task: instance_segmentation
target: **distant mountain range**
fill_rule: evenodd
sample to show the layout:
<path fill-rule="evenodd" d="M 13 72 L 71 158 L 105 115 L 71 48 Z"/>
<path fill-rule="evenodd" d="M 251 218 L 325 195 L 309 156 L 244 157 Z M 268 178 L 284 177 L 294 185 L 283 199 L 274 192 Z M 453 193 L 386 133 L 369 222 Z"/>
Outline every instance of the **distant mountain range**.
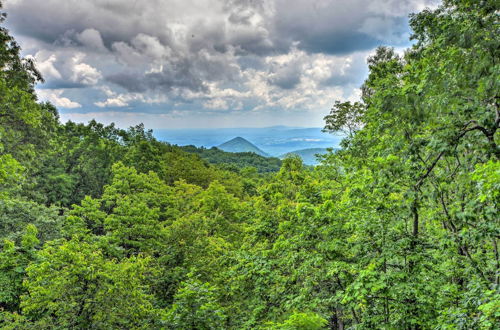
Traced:
<path fill-rule="evenodd" d="M 314 165 L 318 164 L 318 161 L 316 155 L 318 154 L 322 155 L 327 153 L 327 149 L 325 148 L 306 148 L 308 149 L 303 149 L 290 152 L 279 156 L 280 159 L 283 159 L 289 156 L 293 155 L 297 155 L 302 158 L 304 164 L 309 165 Z"/>
<path fill-rule="evenodd" d="M 217 146 L 218 149 L 228 152 L 252 152 L 259 155 L 266 157 L 270 157 L 270 155 L 263 151 L 253 144 L 247 140 L 241 137 L 236 137 L 232 139 Z"/>
<path fill-rule="evenodd" d="M 258 155 L 266 157 L 272 157 L 267 153 L 259 148 L 249 141 L 244 138 L 240 137 L 236 137 L 228 141 L 217 146 L 217 148 L 226 152 L 237 153 L 248 152 L 252 152 Z M 327 148 L 307 148 L 284 153 L 277 158 L 283 159 L 293 154 L 298 156 L 302 158 L 304 164 L 309 165 L 314 165 L 318 164 L 318 161 L 316 155 L 320 154 L 324 154 L 328 153 Z"/>
<path fill-rule="evenodd" d="M 338 149 L 341 140 L 345 137 L 341 134 L 330 134 L 323 132 L 320 127 L 303 128 L 297 127 L 275 126 L 259 128 L 217 128 L 195 129 L 171 129 L 155 130 L 153 133 L 156 138 L 174 145 L 205 148 L 201 156 L 211 162 L 222 163 L 232 163 L 232 159 L 250 157 L 245 161 L 239 161 L 240 165 L 250 166 L 254 161 L 263 172 L 274 168 L 277 159 L 272 161 L 255 158 L 248 155 L 243 156 L 222 154 L 207 150 L 215 147 L 225 152 L 236 153 L 252 152 L 259 156 L 284 158 L 291 153 L 299 155 L 307 165 L 314 165 L 318 164 L 315 154 L 325 154 L 328 148 Z"/>
<path fill-rule="evenodd" d="M 321 127 L 313 127 L 307 128 L 276 126 L 275 127 L 253 128 L 216 128 L 194 129 L 161 129 L 152 131 L 155 137 L 162 141 L 181 146 L 191 145 L 208 148 L 216 147 L 237 136 L 242 137 L 266 153 L 273 156 L 277 156 L 298 150 L 314 148 L 334 148 L 339 146 L 340 142 L 344 136 L 340 134 L 331 134 L 323 132 Z"/>

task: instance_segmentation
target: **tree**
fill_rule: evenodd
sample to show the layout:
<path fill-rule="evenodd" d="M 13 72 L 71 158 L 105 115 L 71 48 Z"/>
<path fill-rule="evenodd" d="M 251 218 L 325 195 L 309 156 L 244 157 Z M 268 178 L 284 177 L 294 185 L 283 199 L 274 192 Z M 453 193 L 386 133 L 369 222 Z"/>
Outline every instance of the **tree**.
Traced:
<path fill-rule="evenodd" d="M 172 329 L 194 330 L 195 329 L 205 330 L 212 329 L 225 329 L 225 319 L 224 310 L 217 301 L 217 289 L 208 283 L 204 283 L 192 278 L 187 281 L 182 283 L 174 298 L 174 302 L 172 306 L 166 314 L 166 320 L 167 328 Z"/>
<path fill-rule="evenodd" d="M 16 246 L 13 241 L 5 240 L 0 254 L 0 307 L 2 311 L 13 312 L 19 312 L 20 299 L 21 295 L 25 293 L 25 289 L 22 285 L 26 275 L 26 268 L 29 264 L 37 259 L 36 248 L 39 243 L 37 236 L 37 231 L 36 227 L 32 225 L 28 225 L 21 241 L 20 246 Z M 0 318 L 0 325 L 2 323 Z"/>
<path fill-rule="evenodd" d="M 41 329 L 86 328 L 104 329 L 115 328 L 146 328 L 156 325 L 159 318 L 159 311 L 153 307 L 153 298 L 144 285 L 145 274 L 148 270 L 148 259 L 137 257 L 132 257 L 119 261 L 106 259 L 99 247 L 95 244 L 74 239 L 57 244 L 47 244 L 39 254 L 40 262 L 30 265 L 27 269 L 27 278 L 24 284 L 26 294 L 22 296 L 21 306 L 23 314 L 30 326 Z"/>
<path fill-rule="evenodd" d="M 30 182 L 32 180 L 31 176 L 23 176 L 24 172 L 33 173 L 37 167 L 37 155 L 42 155 L 44 150 L 47 146 L 47 138 L 57 123 L 57 112 L 48 104 L 38 104 L 34 89 L 35 83 L 42 81 L 42 77 L 36 69 L 32 60 L 20 57 L 20 47 L 5 27 L 0 27 L 0 187 L 3 191 L 10 190 L 15 186 L 20 187 L 22 180 Z M 6 14 L 0 11 L 0 24 L 4 22 Z M 0 10 L 2 6 L 0 2 Z"/>
<path fill-rule="evenodd" d="M 344 102 L 336 101 L 329 115 L 325 116 L 324 119 L 326 123 L 323 131 L 331 132 L 344 131 L 348 136 L 352 136 L 362 125 L 361 119 L 365 109 L 364 105 L 358 102 L 350 103 L 352 102 Z"/>
<path fill-rule="evenodd" d="M 20 243 L 28 225 L 34 225 L 38 232 L 37 236 L 41 244 L 51 240 L 56 239 L 61 237 L 61 230 L 66 217 L 60 215 L 60 209 L 56 207 L 47 207 L 33 202 L 15 198 L 0 199 L 0 240 L 8 239 L 15 242 Z"/>
<path fill-rule="evenodd" d="M 417 328 L 438 325 L 443 327 L 452 326 L 479 327 L 494 323 L 494 315 L 489 308 L 495 300 L 491 295 L 491 287 L 498 293 L 497 276 L 498 269 L 497 254 L 498 213 L 497 203 L 490 199 L 478 200 L 482 184 L 491 179 L 498 163 L 498 70 L 498 6 L 493 2 L 447 1 L 437 10 L 426 10 L 410 18 L 416 44 L 401 57 L 388 48 L 379 48 L 369 62 L 370 74 L 363 86 L 363 102 L 366 106 L 362 117 L 363 127 L 344 142 L 345 149 L 327 160 L 340 169 L 333 171 L 335 180 L 342 183 L 346 202 L 338 211 L 338 216 L 347 220 L 354 236 L 348 238 L 353 277 L 347 284 L 340 302 L 352 315 L 345 315 L 345 321 L 368 327 L 380 326 Z"/>
<path fill-rule="evenodd" d="M 321 317 L 313 313 L 293 313 L 287 320 L 282 323 L 275 324 L 271 323 L 268 325 L 268 329 L 293 330 L 316 330 L 325 329 L 327 321 Z"/>

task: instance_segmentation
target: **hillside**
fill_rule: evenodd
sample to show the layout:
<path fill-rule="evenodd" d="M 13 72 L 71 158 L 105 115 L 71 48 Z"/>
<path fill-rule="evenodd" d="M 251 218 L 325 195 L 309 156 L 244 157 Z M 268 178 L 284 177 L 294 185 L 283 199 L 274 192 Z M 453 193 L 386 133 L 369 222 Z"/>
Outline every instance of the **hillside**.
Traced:
<path fill-rule="evenodd" d="M 269 157 L 269 155 L 247 140 L 241 137 L 236 137 L 216 147 L 219 149 L 228 152 L 252 152 L 258 155 L 265 157 Z"/>
<path fill-rule="evenodd" d="M 328 149 L 324 148 L 310 148 L 306 149 L 303 149 L 290 152 L 287 153 L 279 156 L 280 160 L 288 157 L 294 154 L 299 156 L 303 160 L 304 164 L 309 165 L 314 165 L 318 164 L 317 156 L 315 155 L 322 154 L 326 154 Z"/>
<path fill-rule="evenodd" d="M 252 152 L 227 152 L 214 147 L 209 149 L 201 147 L 200 148 L 191 145 L 179 147 L 184 151 L 196 154 L 207 161 L 212 164 L 233 166 L 238 169 L 241 169 L 247 167 L 255 167 L 259 173 L 274 172 L 279 171 L 281 164 L 281 159 L 274 157 L 265 157 Z"/>

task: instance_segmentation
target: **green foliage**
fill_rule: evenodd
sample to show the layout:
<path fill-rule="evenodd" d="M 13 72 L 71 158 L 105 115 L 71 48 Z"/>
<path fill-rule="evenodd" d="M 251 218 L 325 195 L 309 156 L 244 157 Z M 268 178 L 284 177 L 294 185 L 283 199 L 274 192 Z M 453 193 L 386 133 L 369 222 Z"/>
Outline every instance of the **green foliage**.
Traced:
<path fill-rule="evenodd" d="M 325 126 L 324 131 L 333 132 L 343 131 L 348 134 L 352 136 L 353 133 L 360 128 L 362 116 L 365 110 L 365 108 L 363 104 L 359 102 L 356 102 L 352 104 L 349 102 L 344 102 L 336 101 L 329 115 L 325 116 L 324 120 L 326 122 Z"/>
<path fill-rule="evenodd" d="M 50 130 L 49 120 L 54 124 L 56 113 L 52 112 L 50 108 L 43 104 L 38 104 L 33 90 L 35 81 L 41 81 L 41 76 L 35 68 L 32 60 L 20 58 L 20 47 L 4 27 L 0 27 L 0 194 L 3 195 L 21 184 L 22 175 L 25 170 L 34 167 L 35 156 L 34 152 L 35 147 L 42 148 L 45 143 L 42 138 L 48 134 L 42 124 L 47 124 L 47 130 Z M 0 17 L 1 24 L 5 17 L 3 12 Z"/>
<path fill-rule="evenodd" d="M 167 184 L 172 185 L 180 179 L 206 188 L 212 181 L 217 180 L 222 183 L 232 192 L 238 195 L 244 194 L 243 185 L 235 173 L 211 166 L 194 154 L 185 152 L 179 147 L 156 141 L 150 131 L 145 130 L 143 124 L 126 130 L 116 129 L 113 124 L 105 126 L 92 120 L 86 125 L 69 122 L 59 128 L 51 143 L 51 148 L 43 157 L 43 162 L 36 174 L 36 181 L 26 187 L 24 194 L 40 203 L 60 205 L 66 207 L 79 203 L 86 196 L 99 197 L 103 194 L 104 188 L 112 180 L 112 167 L 114 163 L 120 162 L 142 173 L 153 171 Z"/>
<path fill-rule="evenodd" d="M 287 320 L 282 323 L 278 324 L 270 324 L 268 328 L 269 329 L 297 330 L 314 330 L 325 329 L 327 321 L 323 318 L 316 314 L 312 313 L 293 313 Z"/>
<path fill-rule="evenodd" d="M 65 217 L 60 215 L 61 209 L 54 207 L 47 207 L 31 201 L 10 198 L 8 199 L 0 199 L 0 240 L 8 239 L 20 243 L 22 235 L 24 234 L 26 227 L 30 224 L 35 226 L 38 230 L 38 238 L 43 243 L 61 237 L 61 231 Z"/>
<path fill-rule="evenodd" d="M 0 198 L 4 197 L 17 186 L 22 177 L 23 168 L 10 154 L 0 155 Z"/>
<path fill-rule="evenodd" d="M 153 299 L 142 282 L 148 269 L 148 260 L 140 257 L 135 257 L 124 259 L 119 262 L 115 260 L 107 260 L 97 245 L 77 240 L 72 240 L 59 244 L 48 244 L 39 254 L 40 262 L 27 267 L 27 278 L 23 285 L 27 293 L 23 295 L 21 305 L 23 313 L 33 328 L 44 329 L 89 328 L 103 329 L 116 328 L 146 328 L 155 324 L 159 313 L 153 308 Z"/>
<path fill-rule="evenodd" d="M 25 291 L 22 284 L 25 276 L 25 270 L 29 263 L 33 261 L 37 258 L 35 251 L 36 247 L 39 243 L 36 226 L 28 225 L 22 238 L 20 246 L 16 246 L 13 241 L 5 240 L 0 254 L 0 305 L 4 311 L 15 312 L 19 312 L 20 297 Z"/>
<path fill-rule="evenodd" d="M 277 172 L 282 164 L 280 159 L 272 157 L 265 157 L 252 152 L 238 152 L 236 153 L 223 151 L 215 147 L 208 149 L 202 147 L 198 148 L 194 146 L 183 146 L 182 149 L 187 152 L 197 154 L 202 158 L 213 164 L 229 166 L 234 166 L 233 171 L 241 170 L 247 167 L 255 167 L 259 173 Z"/>
<path fill-rule="evenodd" d="M 203 283 L 194 279 L 189 279 L 187 282 L 183 282 L 180 287 L 174 298 L 174 302 L 166 315 L 166 320 L 167 328 L 172 329 L 198 329 L 202 330 L 215 329 L 225 329 L 224 322 L 226 317 L 222 308 L 217 301 L 216 296 L 216 288 L 207 283 Z"/>
<path fill-rule="evenodd" d="M 18 186 L 22 183 L 21 178 L 24 171 L 28 171 L 29 175 L 34 173 L 38 167 L 36 151 L 43 151 L 47 146 L 47 138 L 51 133 L 57 123 L 57 111 L 50 105 L 37 103 L 34 91 L 34 84 L 42 79 L 32 60 L 20 57 L 20 47 L 4 27 L 0 27 L 0 185 L 1 193 L 13 186 Z M 5 14 L 1 12 L 0 23 L 4 22 Z M 30 175 L 27 179 L 32 179 Z"/>

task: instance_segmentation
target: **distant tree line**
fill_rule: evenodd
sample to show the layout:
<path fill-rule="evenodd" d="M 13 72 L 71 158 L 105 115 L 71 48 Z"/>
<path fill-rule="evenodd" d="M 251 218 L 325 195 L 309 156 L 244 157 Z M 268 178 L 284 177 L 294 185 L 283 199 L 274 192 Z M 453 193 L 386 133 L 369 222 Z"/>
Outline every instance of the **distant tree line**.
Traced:
<path fill-rule="evenodd" d="M 229 169 L 233 168 L 235 170 L 243 169 L 247 167 L 254 167 L 259 173 L 278 172 L 281 166 L 281 161 L 279 158 L 271 157 L 264 157 L 252 152 L 239 152 L 235 153 L 222 151 L 216 147 L 208 148 L 201 147 L 201 149 L 191 145 L 189 146 L 182 146 L 181 149 L 187 152 L 196 154 L 207 161 L 212 164 L 217 164 Z"/>

